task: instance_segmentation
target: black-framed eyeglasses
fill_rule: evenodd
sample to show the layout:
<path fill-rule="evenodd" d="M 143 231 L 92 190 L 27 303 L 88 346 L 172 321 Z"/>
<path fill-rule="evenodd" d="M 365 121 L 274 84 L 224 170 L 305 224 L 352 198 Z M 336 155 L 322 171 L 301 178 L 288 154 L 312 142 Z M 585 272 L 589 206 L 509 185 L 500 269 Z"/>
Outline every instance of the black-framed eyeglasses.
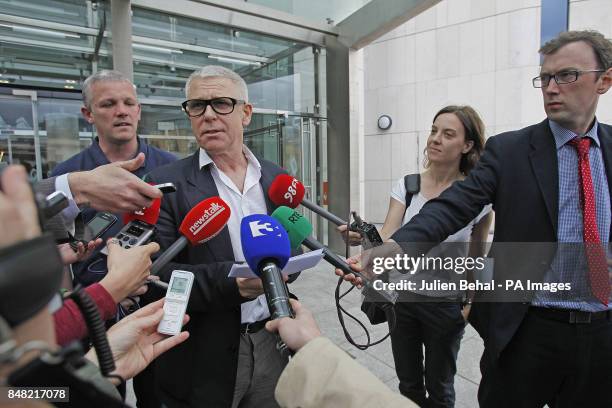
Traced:
<path fill-rule="evenodd" d="M 218 114 L 225 115 L 232 113 L 236 104 L 242 104 L 246 103 L 245 101 L 229 97 L 218 97 L 220 98 L 206 99 L 191 99 L 182 103 L 182 110 L 190 117 L 198 117 L 204 114 L 208 105 L 212 106 L 212 110 Z"/>
<path fill-rule="evenodd" d="M 537 77 L 533 78 L 532 83 L 535 88 L 544 88 L 549 86 L 550 80 L 554 78 L 555 82 L 559 85 L 566 84 L 574 82 L 578 80 L 579 76 L 585 73 L 598 72 L 605 72 L 605 70 L 600 69 L 598 70 L 569 70 L 563 71 L 553 74 L 544 74 Z"/>

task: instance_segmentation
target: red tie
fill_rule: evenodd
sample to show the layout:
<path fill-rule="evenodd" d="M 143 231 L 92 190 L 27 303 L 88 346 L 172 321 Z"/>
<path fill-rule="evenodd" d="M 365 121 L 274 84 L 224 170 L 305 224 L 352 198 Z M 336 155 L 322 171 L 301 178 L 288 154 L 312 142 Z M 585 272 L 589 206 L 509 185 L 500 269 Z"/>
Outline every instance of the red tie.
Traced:
<path fill-rule="evenodd" d="M 572 145 L 577 149 L 579 161 L 578 162 L 581 190 L 581 200 L 583 216 L 583 240 L 585 247 L 589 269 L 589 275 L 592 292 L 597 299 L 607 306 L 611 289 L 605 252 L 601 242 L 597 227 L 596 218 L 595 198 L 591 174 L 589 158 L 589 150 L 591 139 L 587 137 L 580 138 L 576 137 L 568 143 Z"/>

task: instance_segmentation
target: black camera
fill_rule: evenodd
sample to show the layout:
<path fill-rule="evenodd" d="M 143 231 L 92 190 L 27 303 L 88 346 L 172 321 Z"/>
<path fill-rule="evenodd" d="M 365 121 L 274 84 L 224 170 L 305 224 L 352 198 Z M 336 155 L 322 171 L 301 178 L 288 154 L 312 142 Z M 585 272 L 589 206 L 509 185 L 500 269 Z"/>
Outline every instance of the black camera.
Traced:
<path fill-rule="evenodd" d="M 363 248 L 368 249 L 380 245 L 384 242 L 383 241 L 375 226 L 373 224 L 363 221 L 354 210 L 352 213 L 354 220 L 350 227 L 351 230 L 357 232 L 362 236 L 363 240 Z"/>

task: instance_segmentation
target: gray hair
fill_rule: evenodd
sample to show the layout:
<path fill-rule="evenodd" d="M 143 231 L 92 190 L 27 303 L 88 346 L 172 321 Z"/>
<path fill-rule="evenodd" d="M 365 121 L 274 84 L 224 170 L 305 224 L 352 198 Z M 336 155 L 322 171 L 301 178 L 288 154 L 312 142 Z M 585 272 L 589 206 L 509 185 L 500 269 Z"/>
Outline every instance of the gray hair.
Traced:
<path fill-rule="evenodd" d="M 220 77 L 228 79 L 237 85 L 240 96 L 243 100 L 248 102 L 248 89 L 246 83 L 242 77 L 233 71 L 225 67 L 216 65 L 207 65 L 192 73 L 187 80 L 185 87 L 185 94 L 188 98 L 188 90 L 193 80 L 214 77 Z"/>
<path fill-rule="evenodd" d="M 118 71 L 114 70 L 101 70 L 90 76 L 84 81 L 82 88 L 82 92 L 83 102 L 86 108 L 90 109 L 91 105 L 91 89 L 93 85 L 99 82 L 111 81 L 126 82 L 133 86 L 134 86 L 131 80 L 122 73 Z"/>

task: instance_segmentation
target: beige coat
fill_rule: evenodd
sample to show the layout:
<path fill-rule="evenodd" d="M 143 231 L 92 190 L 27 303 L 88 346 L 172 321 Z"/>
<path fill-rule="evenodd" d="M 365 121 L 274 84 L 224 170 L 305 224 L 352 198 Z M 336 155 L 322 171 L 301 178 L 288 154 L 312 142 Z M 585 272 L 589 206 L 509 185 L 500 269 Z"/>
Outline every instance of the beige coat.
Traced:
<path fill-rule="evenodd" d="M 328 338 L 318 337 L 305 345 L 290 361 L 282 373 L 275 390 L 275 397 L 282 408 L 323 408 L 327 407 L 340 408 L 344 407 L 351 408 L 389 408 L 400 407 L 404 408 L 417 407 L 415 403 L 399 394 L 393 392 L 374 375 L 354 360 L 345 352 L 335 345 Z"/>

